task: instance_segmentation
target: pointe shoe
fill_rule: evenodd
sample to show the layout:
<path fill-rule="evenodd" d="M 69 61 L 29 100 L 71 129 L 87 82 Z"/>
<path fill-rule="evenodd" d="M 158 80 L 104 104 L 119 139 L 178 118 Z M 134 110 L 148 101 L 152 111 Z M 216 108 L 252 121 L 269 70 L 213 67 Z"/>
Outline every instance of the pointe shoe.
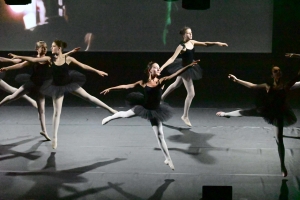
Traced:
<path fill-rule="evenodd" d="M 181 118 L 187 126 L 193 127 L 192 126 L 188 118 L 184 118 L 183 115 Z"/>
<path fill-rule="evenodd" d="M 175 168 L 171 159 L 168 159 L 168 164 L 170 168 L 171 168 L 174 172 Z"/>
<path fill-rule="evenodd" d="M 45 137 L 45 138 L 47 141 L 51 141 L 51 139 L 45 132 L 41 131 L 40 134 Z"/>
<path fill-rule="evenodd" d="M 55 149 L 57 148 L 57 138 L 53 138 L 52 143 L 52 148 Z"/>
<path fill-rule="evenodd" d="M 110 117 L 107 117 L 102 120 L 102 125 L 104 125 L 110 121 L 109 118 Z"/>
<path fill-rule="evenodd" d="M 167 159 L 163 162 L 167 165 L 169 164 L 169 163 L 168 159 Z"/>
<path fill-rule="evenodd" d="M 223 117 L 230 118 L 230 116 L 226 116 L 225 112 L 219 111 L 221 112 L 217 112 L 216 115 L 216 116 Z"/>
<path fill-rule="evenodd" d="M 287 169 L 284 167 L 282 170 L 282 176 L 285 177 L 288 175 Z"/>

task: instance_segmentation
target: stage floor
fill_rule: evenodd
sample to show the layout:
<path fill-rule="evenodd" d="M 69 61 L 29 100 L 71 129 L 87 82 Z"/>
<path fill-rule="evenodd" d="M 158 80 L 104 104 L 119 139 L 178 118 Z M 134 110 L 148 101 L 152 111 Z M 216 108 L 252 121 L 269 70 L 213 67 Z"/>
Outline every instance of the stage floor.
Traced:
<path fill-rule="evenodd" d="M 40 128 L 37 113 L 33 107 L 25 106 L 5 106 L 0 108 L 0 199 L 127 199 L 163 199 L 198 200 L 202 198 L 202 186 L 232 186 L 234 200 L 249 200 L 300 199 L 300 110 L 294 110 L 299 120 L 295 125 L 284 129 L 286 154 L 286 166 L 289 173 L 285 179 L 281 176 L 279 159 L 274 134 L 274 129 L 261 118 L 251 117 L 229 118 L 231 119 L 215 117 L 215 113 L 220 110 L 225 111 L 234 110 L 230 108 L 191 108 L 190 113 L 190 120 L 193 125 L 192 129 L 187 129 L 180 119 L 183 109 L 176 107 L 174 116 L 164 127 L 165 138 L 175 167 L 175 172 L 163 163 L 164 157 L 160 150 L 149 122 L 137 117 L 112 121 L 105 126 L 101 125 L 101 120 L 110 114 L 104 109 L 92 107 L 63 107 L 58 135 L 58 148 L 53 150 L 50 142 L 45 141 L 39 134 Z M 52 137 L 52 107 L 46 107 L 46 117 L 48 133 Z M 124 108 L 115 108 L 119 110 L 127 110 Z"/>

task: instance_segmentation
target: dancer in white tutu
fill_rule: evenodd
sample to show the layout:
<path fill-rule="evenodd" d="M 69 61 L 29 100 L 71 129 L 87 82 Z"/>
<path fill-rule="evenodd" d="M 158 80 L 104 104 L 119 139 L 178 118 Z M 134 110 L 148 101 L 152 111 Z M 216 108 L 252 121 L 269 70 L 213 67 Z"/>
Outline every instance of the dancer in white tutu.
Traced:
<path fill-rule="evenodd" d="M 147 67 L 146 71 L 145 71 L 147 75 L 145 80 L 141 80 L 131 84 L 123 85 L 112 87 L 102 91 L 101 94 L 106 94 L 112 90 L 121 89 L 126 89 L 133 88 L 137 86 L 143 86 L 145 95 L 138 93 L 134 92 L 129 94 L 126 99 L 129 103 L 132 108 L 127 111 L 122 111 L 118 112 L 111 116 L 107 117 L 102 120 L 103 125 L 114 119 L 121 118 L 126 118 L 131 117 L 136 115 L 149 120 L 151 124 L 161 149 L 165 158 L 165 163 L 173 170 L 175 169 L 168 150 L 167 145 L 164 139 L 163 129 L 162 122 L 168 120 L 172 115 L 171 109 L 168 105 L 160 104 L 162 89 L 166 81 L 171 79 L 182 73 L 189 68 L 196 65 L 198 61 L 195 61 L 190 64 L 182 68 L 173 74 L 159 79 L 158 77 L 160 74 L 160 68 L 158 64 L 154 62 L 150 62 Z"/>
<path fill-rule="evenodd" d="M 171 58 L 170 58 L 161 66 L 161 72 L 165 68 L 171 74 L 177 71 L 177 70 L 190 63 L 194 61 L 194 50 L 195 52 L 194 46 L 205 46 L 205 47 L 214 45 L 223 46 L 229 46 L 225 43 L 217 42 L 200 42 L 192 39 L 192 31 L 190 27 L 185 27 L 179 31 L 183 39 L 178 46 L 175 51 Z M 189 114 L 188 116 L 190 106 L 193 99 L 195 95 L 193 80 L 198 80 L 202 78 L 202 71 L 201 66 L 197 65 L 187 70 L 176 78 L 175 82 L 170 85 L 165 91 L 162 96 L 162 101 L 164 101 L 167 96 L 174 90 L 180 86 L 183 83 L 186 89 L 187 94 L 184 105 L 184 110 L 183 114 L 181 118 L 187 126 L 192 126 L 189 119 Z M 182 58 L 178 60 L 177 56 L 181 54 Z"/>

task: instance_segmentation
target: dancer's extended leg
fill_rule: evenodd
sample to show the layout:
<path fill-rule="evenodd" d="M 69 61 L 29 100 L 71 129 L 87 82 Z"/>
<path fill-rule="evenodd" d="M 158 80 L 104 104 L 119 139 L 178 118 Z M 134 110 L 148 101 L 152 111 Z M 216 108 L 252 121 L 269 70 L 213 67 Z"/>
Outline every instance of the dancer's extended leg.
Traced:
<path fill-rule="evenodd" d="M 46 140 L 51 141 L 51 140 L 47 133 L 45 121 L 45 96 L 39 93 L 37 99 L 38 111 L 39 115 L 39 119 L 41 127 L 42 130 L 41 130 L 40 134 L 45 137 Z"/>
<path fill-rule="evenodd" d="M 221 111 L 216 113 L 217 116 L 222 117 L 228 117 L 226 118 L 233 117 L 237 117 L 248 116 L 259 117 L 261 116 L 254 107 L 253 109 L 242 110 L 238 110 L 229 112 L 223 112 Z"/>
<path fill-rule="evenodd" d="M 195 95 L 194 87 L 193 82 L 194 81 L 190 78 L 187 79 L 183 78 L 183 82 L 187 92 L 187 96 L 186 97 L 184 107 L 184 112 L 182 117 L 181 118 L 187 126 L 192 126 L 189 119 L 189 116 L 188 116 L 191 103 Z"/>
<path fill-rule="evenodd" d="M 28 90 L 24 88 L 24 85 L 22 86 L 18 89 L 13 87 L 9 85 L 5 82 L 2 80 L 0 80 L 0 89 L 9 93 L 13 94 L 13 96 L 11 95 L 8 96 L 1 101 L 0 106 L 4 104 L 17 99 L 21 97 L 27 100 L 30 104 L 36 108 L 37 108 L 37 103 L 31 98 L 24 94 L 30 93 L 29 92 Z M 15 95 L 15 93 L 17 90 L 18 92 Z"/>
<path fill-rule="evenodd" d="M 102 107 L 106 109 L 112 113 L 116 113 L 117 111 L 113 109 L 106 104 L 95 97 L 87 93 L 84 89 L 81 87 L 71 93 L 85 100 L 95 104 Z"/>
<path fill-rule="evenodd" d="M 112 120 L 119 118 L 126 118 L 131 117 L 135 115 L 135 114 L 131 109 L 127 111 L 120 111 L 116 113 L 111 116 L 109 116 L 103 119 L 102 121 L 102 125 L 106 124 L 107 123 Z"/>
<path fill-rule="evenodd" d="M 55 149 L 57 148 L 57 134 L 60 121 L 60 118 L 64 96 L 60 96 L 62 97 L 52 97 L 53 99 L 53 106 L 54 110 L 53 115 L 53 133 L 52 148 Z"/>
<path fill-rule="evenodd" d="M 183 81 L 182 82 L 182 78 L 181 76 L 177 76 L 176 80 L 170 85 L 169 86 L 164 92 L 162 95 L 161 99 L 162 99 L 163 102 L 165 99 L 170 93 L 181 85 Z"/>
<path fill-rule="evenodd" d="M 159 145 L 162 151 L 165 158 L 165 164 L 168 164 L 171 169 L 174 170 L 175 168 L 171 159 L 168 149 L 167 145 L 164 139 L 163 129 L 162 122 L 156 119 L 151 119 L 153 120 L 150 120 L 152 127 L 157 139 Z"/>
<path fill-rule="evenodd" d="M 286 177 L 288 173 L 287 170 L 285 166 L 285 161 L 284 163 L 285 157 L 285 149 L 283 139 L 283 119 L 278 119 L 278 124 L 276 128 L 276 141 L 278 148 L 278 152 L 280 160 L 282 176 L 285 177 Z"/>

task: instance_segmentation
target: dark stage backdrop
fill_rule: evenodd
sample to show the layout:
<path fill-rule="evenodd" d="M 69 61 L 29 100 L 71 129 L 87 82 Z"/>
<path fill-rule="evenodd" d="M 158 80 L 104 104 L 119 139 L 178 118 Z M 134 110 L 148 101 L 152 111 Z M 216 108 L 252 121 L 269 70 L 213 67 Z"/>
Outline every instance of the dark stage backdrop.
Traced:
<path fill-rule="evenodd" d="M 50 45 L 53 40 L 57 38 L 66 41 L 70 47 L 81 46 L 83 50 L 96 51 L 103 51 L 158 52 L 169 52 L 174 51 L 180 40 L 179 30 L 184 26 L 190 26 L 193 31 L 194 39 L 201 41 L 221 41 L 229 44 L 229 48 L 222 48 L 214 47 L 201 49 L 202 52 L 234 52 L 271 53 L 272 47 L 273 0 L 212 0 L 209 10 L 186 10 L 181 7 L 182 1 L 168 2 L 161 0 L 32 0 L 32 4 L 25 7 L 16 7 L 6 6 L 3 0 L 0 3 L 0 50 L 9 51 L 13 50 L 28 51 L 33 50 L 35 41 L 44 40 Z M 48 19 L 44 23 L 43 12 Z"/>

